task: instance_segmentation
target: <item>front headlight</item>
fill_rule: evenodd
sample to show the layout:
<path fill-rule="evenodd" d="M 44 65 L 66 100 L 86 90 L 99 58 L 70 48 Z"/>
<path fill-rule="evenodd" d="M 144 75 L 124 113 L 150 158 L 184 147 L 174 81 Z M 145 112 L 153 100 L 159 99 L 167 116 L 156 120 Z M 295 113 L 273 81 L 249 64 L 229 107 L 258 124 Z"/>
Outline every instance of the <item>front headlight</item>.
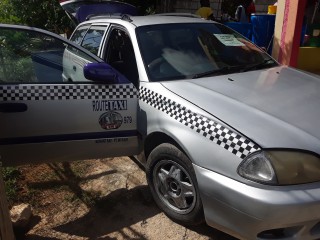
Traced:
<path fill-rule="evenodd" d="M 274 185 L 287 185 L 308 183 L 320 181 L 320 158 L 312 153 L 286 150 L 269 150 L 267 151 L 260 151 L 252 154 L 245 158 L 238 168 L 238 174 L 247 179 L 262 183 Z"/>

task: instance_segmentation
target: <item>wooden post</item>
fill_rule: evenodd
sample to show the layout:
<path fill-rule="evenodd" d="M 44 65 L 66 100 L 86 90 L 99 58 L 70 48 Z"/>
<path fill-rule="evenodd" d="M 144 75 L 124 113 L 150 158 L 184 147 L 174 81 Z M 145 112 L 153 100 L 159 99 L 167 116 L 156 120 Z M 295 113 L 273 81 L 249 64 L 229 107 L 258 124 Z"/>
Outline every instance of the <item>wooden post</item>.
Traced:
<path fill-rule="evenodd" d="M 297 67 L 299 49 L 303 22 L 303 18 L 307 1 L 308 0 L 284 0 L 282 1 L 278 1 L 276 18 L 273 48 L 272 56 L 276 59 L 282 64 L 287 65 L 294 67 Z"/>
<path fill-rule="evenodd" d="M 15 239 L 14 235 L 11 221 L 9 211 L 7 200 L 5 192 L 5 187 L 2 174 L 2 164 L 0 161 L 0 240 L 13 240 Z"/>

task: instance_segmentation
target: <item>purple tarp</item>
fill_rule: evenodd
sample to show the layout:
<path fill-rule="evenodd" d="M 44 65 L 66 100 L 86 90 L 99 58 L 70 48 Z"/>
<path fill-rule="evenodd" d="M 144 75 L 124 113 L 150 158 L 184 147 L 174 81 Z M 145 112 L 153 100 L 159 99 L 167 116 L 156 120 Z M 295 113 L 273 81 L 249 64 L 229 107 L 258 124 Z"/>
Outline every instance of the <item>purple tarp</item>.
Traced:
<path fill-rule="evenodd" d="M 91 15 L 108 14 L 108 13 L 113 14 L 118 14 L 116 13 L 122 14 L 137 15 L 137 8 L 131 5 L 123 3 L 117 2 L 100 2 L 102 3 L 98 3 L 86 5 L 81 6 L 77 11 L 75 16 L 79 23 L 85 21 L 87 17 Z"/>

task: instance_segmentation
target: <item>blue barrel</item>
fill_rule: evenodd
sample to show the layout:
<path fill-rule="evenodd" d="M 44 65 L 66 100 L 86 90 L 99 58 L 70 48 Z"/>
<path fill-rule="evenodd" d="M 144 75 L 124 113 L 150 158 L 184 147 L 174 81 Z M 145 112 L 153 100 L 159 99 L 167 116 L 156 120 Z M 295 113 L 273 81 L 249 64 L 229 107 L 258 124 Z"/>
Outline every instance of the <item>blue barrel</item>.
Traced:
<path fill-rule="evenodd" d="M 273 39 L 275 24 L 275 19 L 276 15 L 272 14 L 252 14 L 251 16 L 252 30 L 252 41 L 257 45 L 261 47 L 264 47 L 269 50 L 271 50 L 267 48 L 270 46 L 272 47 L 272 43 L 271 42 Z"/>
<path fill-rule="evenodd" d="M 250 40 L 252 39 L 252 24 L 250 23 L 231 22 L 230 22 L 225 22 L 224 24 L 229 27 L 238 32 Z"/>

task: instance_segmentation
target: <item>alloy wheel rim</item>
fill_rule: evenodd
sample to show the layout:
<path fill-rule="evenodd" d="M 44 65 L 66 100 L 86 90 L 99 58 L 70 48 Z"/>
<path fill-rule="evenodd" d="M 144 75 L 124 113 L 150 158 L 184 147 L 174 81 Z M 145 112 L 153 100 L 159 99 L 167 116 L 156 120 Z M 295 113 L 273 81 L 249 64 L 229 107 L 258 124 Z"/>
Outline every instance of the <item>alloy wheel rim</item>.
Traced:
<path fill-rule="evenodd" d="M 182 214 L 188 214 L 194 209 L 196 201 L 196 192 L 193 181 L 187 171 L 180 165 L 173 161 L 169 160 L 160 160 L 155 166 L 153 172 L 153 182 L 156 192 L 163 203 L 172 210 L 177 213 Z"/>

